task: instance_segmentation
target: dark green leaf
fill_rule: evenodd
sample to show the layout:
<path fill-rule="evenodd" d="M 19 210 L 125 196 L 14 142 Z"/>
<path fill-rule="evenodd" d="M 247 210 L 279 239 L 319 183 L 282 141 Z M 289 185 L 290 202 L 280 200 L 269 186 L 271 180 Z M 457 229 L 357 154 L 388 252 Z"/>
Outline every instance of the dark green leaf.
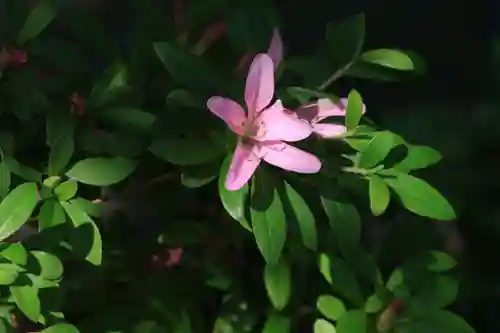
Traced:
<path fill-rule="evenodd" d="M 220 173 L 218 181 L 219 193 L 221 200 L 222 204 L 229 215 L 240 223 L 247 230 L 251 231 L 250 225 L 245 216 L 245 207 L 246 201 L 248 194 L 249 188 L 247 184 L 246 184 L 240 189 L 236 191 L 230 191 L 225 188 L 225 181 L 226 177 L 232 158 L 230 154 L 224 161 L 220 169 Z"/>
<path fill-rule="evenodd" d="M 367 315 L 363 311 L 357 310 L 350 310 L 340 317 L 337 322 L 337 333 L 367 333 Z"/>
<path fill-rule="evenodd" d="M 393 167 L 401 171 L 411 171 L 421 169 L 433 165 L 437 163 L 441 160 L 441 154 L 436 150 L 430 147 L 413 145 L 408 145 L 408 152 L 406 157 L 400 162 Z"/>
<path fill-rule="evenodd" d="M 67 136 L 59 136 L 53 143 L 51 147 L 49 158 L 48 168 L 48 172 L 49 176 L 59 176 L 64 170 L 69 163 L 74 152 L 75 148 L 75 144 L 73 134 L 69 132 Z"/>
<path fill-rule="evenodd" d="M 280 311 L 285 308 L 289 301 L 291 294 L 291 273 L 290 268 L 288 262 L 284 260 L 280 260 L 277 264 L 266 264 L 264 271 L 264 280 L 267 293 L 273 305 L 276 309 Z"/>
<path fill-rule="evenodd" d="M 305 246 L 314 251 L 316 250 L 317 246 L 317 238 L 316 225 L 314 216 L 309 207 L 305 201 L 299 193 L 289 184 L 285 182 L 285 191 L 286 195 L 291 207 L 294 218 L 298 224 L 301 232 L 302 240 Z"/>
<path fill-rule="evenodd" d="M 56 0 L 40 0 L 36 7 L 34 7 L 26 20 L 24 25 L 17 37 L 18 44 L 23 44 L 29 40 L 37 37 L 50 23 L 54 18 L 56 14 L 58 1 Z"/>
<path fill-rule="evenodd" d="M 97 116 L 105 122 L 118 129 L 142 134 L 148 134 L 151 132 L 153 125 L 156 120 L 155 116 L 149 113 L 136 108 L 124 107 L 109 107 L 99 111 Z"/>
<path fill-rule="evenodd" d="M 6 197 L 10 189 L 11 183 L 11 172 L 9 167 L 7 163 L 2 161 L 1 163 L 0 161 L 0 200 Z"/>
<path fill-rule="evenodd" d="M 376 134 L 365 149 L 361 152 L 358 161 L 358 167 L 368 169 L 375 166 L 381 162 L 388 156 L 392 149 L 401 143 L 400 138 L 396 135 L 391 132 L 387 131 L 383 131 Z"/>
<path fill-rule="evenodd" d="M 51 198 L 45 201 L 44 201 L 42 205 L 38 216 L 39 228 L 41 230 L 52 227 L 62 224 L 66 222 L 66 217 L 63 209 L 59 202 Z"/>
<path fill-rule="evenodd" d="M 261 167 L 254 176 L 252 185 L 251 208 L 251 216 L 253 232 L 259 249 L 268 264 L 278 264 L 286 240 L 287 232 L 287 226 L 282 204 L 280 200 L 278 192 L 273 183 L 273 178 L 272 180 Z"/>
<path fill-rule="evenodd" d="M 422 287 L 413 294 L 410 302 L 417 302 L 426 307 L 432 306 L 437 307 L 446 307 L 452 304 L 455 300 L 458 294 L 458 289 L 459 285 L 457 280 L 451 276 L 441 275 L 436 275 L 428 278 L 423 282 Z"/>
<path fill-rule="evenodd" d="M 163 138 L 153 142 L 149 149 L 155 156 L 173 164 L 185 166 L 188 165 L 196 165 L 208 163 L 220 157 L 223 153 L 219 146 L 207 139 L 197 138 Z"/>
<path fill-rule="evenodd" d="M 36 170 L 21 164 L 16 160 L 10 156 L 6 156 L 5 158 L 5 162 L 8 166 L 12 173 L 18 176 L 27 181 L 36 182 L 40 182 L 42 177 L 42 174 Z"/>
<path fill-rule="evenodd" d="M 361 235 L 361 222 L 359 214 L 355 206 L 349 203 L 342 201 L 333 194 L 335 193 L 329 193 L 323 192 L 321 198 L 322 204 L 330 222 L 330 225 L 337 240 L 349 244 L 355 244 L 359 243 Z"/>
<path fill-rule="evenodd" d="M 87 158 L 76 163 L 65 175 L 70 178 L 84 184 L 98 186 L 108 186 L 122 181 L 132 174 L 135 170 L 137 166 L 137 162 L 132 160 L 119 157 L 109 158 L 98 157 L 96 158 Z"/>
<path fill-rule="evenodd" d="M 354 60 L 361 50 L 364 42 L 365 34 L 365 17 L 363 13 L 361 13 L 348 18 L 334 25 L 329 25 L 327 29 L 327 42 L 330 54 L 337 67 L 339 69 L 345 66 Z"/>
<path fill-rule="evenodd" d="M 36 183 L 24 183 L 12 190 L 0 204 L 0 240 L 4 240 L 21 228 L 31 215 L 37 204 L 38 198 L 38 189 Z"/>
<path fill-rule="evenodd" d="M 450 204 L 439 192 L 426 182 L 411 175 L 399 173 L 396 177 L 392 178 L 388 177 L 386 181 L 391 188 L 395 191 L 405 208 L 414 213 L 422 216 L 434 219 L 446 221 L 454 220 L 456 216 L 453 208 Z"/>
<path fill-rule="evenodd" d="M 385 182 L 379 177 L 373 174 L 369 179 L 369 190 L 370 206 L 372 213 L 376 216 L 383 214 L 386 210 L 390 202 L 390 192 L 389 188 Z"/>
<path fill-rule="evenodd" d="M 322 295 L 317 299 L 316 307 L 320 311 L 322 315 L 331 320 L 336 320 L 340 317 L 346 312 L 346 308 L 343 302 L 339 299 L 333 296 L 329 295 Z"/>
<path fill-rule="evenodd" d="M 341 295 L 354 304 L 359 305 L 363 304 L 363 296 L 359 286 L 355 277 L 345 261 L 340 258 L 324 254 L 320 254 L 318 264 L 320 272 L 332 287 L 333 291 Z"/>
<path fill-rule="evenodd" d="M 129 90 L 128 82 L 128 71 L 124 64 L 119 62 L 110 66 L 106 71 L 103 76 L 94 86 L 87 102 L 94 108 L 100 107 L 110 102 L 119 95 Z"/>
<path fill-rule="evenodd" d="M 288 318 L 284 316 L 277 314 L 271 314 L 267 319 L 265 323 L 263 328 L 262 333 L 287 333 L 291 332 L 291 320 Z"/>
<path fill-rule="evenodd" d="M 429 251 L 430 258 L 426 263 L 426 267 L 429 271 L 438 272 L 442 272 L 447 271 L 455 267 L 457 263 L 455 259 L 447 253 L 439 251 Z"/>

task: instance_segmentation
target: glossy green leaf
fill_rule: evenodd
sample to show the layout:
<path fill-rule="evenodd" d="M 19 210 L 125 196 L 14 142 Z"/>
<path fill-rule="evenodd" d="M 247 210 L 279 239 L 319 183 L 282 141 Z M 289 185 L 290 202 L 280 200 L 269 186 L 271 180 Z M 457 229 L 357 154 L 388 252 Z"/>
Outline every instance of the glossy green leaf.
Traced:
<path fill-rule="evenodd" d="M 129 90 L 128 79 L 128 71 L 124 64 L 120 62 L 118 62 L 111 65 L 106 71 L 101 79 L 96 82 L 88 99 L 88 103 L 94 108 L 97 108 L 109 103 L 119 95 Z M 101 111 L 99 111 L 99 115 L 101 115 Z"/>
<path fill-rule="evenodd" d="M 70 232 L 69 241 L 73 249 L 73 251 L 84 257 L 86 260 L 95 265 L 100 265 L 102 261 L 102 239 L 99 230 L 94 222 L 76 202 L 61 202 L 61 205 L 73 223 L 74 229 Z"/>
<path fill-rule="evenodd" d="M 421 169 L 428 167 L 437 163 L 441 160 L 441 154 L 436 150 L 430 147 L 424 146 L 412 145 L 408 145 L 408 152 L 406 157 L 400 162 L 393 167 L 401 171 L 411 171 Z"/>
<path fill-rule="evenodd" d="M 276 310 L 283 310 L 288 303 L 291 295 L 291 274 L 290 267 L 288 262 L 284 260 L 280 260 L 277 264 L 266 264 L 264 271 L 264 280 L 266 289 L 268 296 Z"/>
<path fill-rule="evenodd" d="M 129 132 L 144 134 L 149 134 L 153 127 L 153 125 L 157 118 L 152 114 L 136 108 L 126 107 L 109 107 L 99 111 L 98 115 L 99 119 L 108 124 L 114 128 Z"/>
<path fill-rule="evenodd" d="M 23 44 L 29 40 L 37 37 L 51 22 L 55 17 L 57 9 L 58 0 L 40 0 L 38 4 L 33 8 L 25 22 L 23 27 L 19 33 L 17 37 L 17 44 Z"/>
<path fill-rule="evenodd" d="M 271 314 L 267 319 L 265 323 L 263 328 L 262 333 L 287 333 L 291 332 L 291 322 L 290 318 L 283 316 L 279 314 Z"/>
<path fill-rule="evenodd" d="M 232 158 L 231 154 L 224 161 L 220 169 L 220 173 L 218 181 L 219 195 L 223 206 L 230 216 L 241 224 L 247 230 L 251 231 L 250 225 L 245 216 L 245 212 L 246 202 L 249 190 L 249 188 L 246 184 L 240 189 L 236 191 L 230 191 L 226 189 L 224 184 L 226 177 Z"/>
<path fill-rule="evenodd" d="M 119 157 L 109 158 L 97 157 L 95 158 L 87 158 L 76 163 L 66 174 L 69 178 L 84 184 L 98 186 L 108 186 L 122 181 L 132 174 L 135 170 L 138 163 L 132 160 Z"/>
<path fill-rule="evenodd" d="M 42 331 L 39 333 L 80 333 L 80 331 L 74 326 L 70 324 L 64 323 L 60 323 L 53 326 L 46 328 Z"/>
<path fill-rule="evenodd" d="M 253 232 L 259 249 L 268 264 L 276 264 L 280 261 L 281 253 L 285 244 L 287 233 L 287 226 L 282 204 L 280 200 L 278 192 L 273 183 L 273 179 L 260 167 L 254 176 L 252 186 L 251 205 L 251 219 Z"/>
<path fill-rule="evenodd" d="M 66 222 L 66 217 L 63 209 L 59 202 L 51 198 L 45 201 L 44 201 L 41 207 L 39 212 L 38 219 L 39 224 L 38 225 L 40 230 L 60 225 Z"/>
<path fill-rule="evenodd" d="M 38 198 L 38 189 L 36 183 L 24 183 L 12 190 L 0 204 L 0 240 L 4 240 L 16 232 L 31 216 L 37 204 Z"/>
<path fill-rule="evenodd" d="M 354 304 L 361 305 L 363 302 L 363 296 L 357 281 L 353 273 L 345 261 L 341 258 L 324 254 L 320 254 L 318 261 L 319 270 L 326 280 L 332 287 L 333 291 L 341 295 Z"/>
<path fill-rule="evenodd" d="M 22 266 L 26 265 L 28 261 L 28 253 L 25 247 L 20 243 L 13 243 L 8 245 L 8 246 L 1 250 L 0 255 L 15 264 Z"/>
<path fill-rule="evenodd" d="M 328 321 L 324 319 L 319 318 L 314 322 L 313 327 L 314 333 L 336 333 L 336 329 L 334 325 Z"/>
<path fill-rule="evenodd" d="M 41 270 L 40 272 L 40 276 L 46 279 L 53 280 L 58 279 L 62 276 L 63 272 L 63 267 L 62 263 L 59 258 L 52 254 L 47 252 L 39 251 L 32 251 L 31 254 L 35 257 L 39 264 Z"/>
<path fill-rule="evenodd" d="M 89 216 L 99 218 L 101 215 L 103 207 L 101 204 L 92 202 L 86 199 L 79 197 L 71 200 L 71 202 L 76 204 L 86 212 Z"/>
<path fill-rule="evenodd" d="M 4 263 L 0 263 L 0 286 L 12 285 L 11 284 L 17 279 L 19 274 L 22 270 L 20 267 L 14 264 Z"/>
<path fill-rule="evenodd" d="M 317 300 L 316 305 L 317 309 L 321 312 L 322 315 L 331 320 L 336 320 L 346 312 L 346 308 L 343 302 L 339 299 L 333 296 L 329 295 L 321 295 Z"/>
<path fill-rule="evenodd" d="M 170 163 L 183 166 L 204 164 L 212 161 L 222 156 L 223 150 L 208 139 L 196 138 L 162 138 L 153 142 L 149 148 L 150 152 L 159 158 L 164 160 Z"/>
<path fill-rule="evenodd" d="M 3 161 L 1 162 L 0 163 L 0 200 L 6 197 L 10 189 L 11 183 L 11 172 L 9 167 L 7 163 Z"/>
<path fill-rule="evenodd" d="M 335 25 L 332 24 L 327 27 L 327 45 L 332 59 L 336 65 L 336 67 L 340 69 L 352 62 L 357 56 L 361 50 L 364 42 L 365 34 L 365 16 L 362 12 L 343 20 Z"/>
<path fill-rule="evenodd" d="M 355 90 L 353 90 L 349 93 L 347 107 L 346 111 L 345 124 L 348 130 L 354 130 L 358 125 L 361 119 L 363 110 L 363 101 L 361 95 Z"/>
<path fill-rule="evenodd" d="M 285 193 L 290 204 L 294 219 L 298 224 L 304 245 L 310 249 L 315 251 L 317 247 L 317 239 L 316 224 L 314 216 L 312 212 L 307 204 L 300 194 L 289 184 L 285 182 Z"/>
<path fill-rule="evenodd" d="M 201 59 L 189 53 L 187 53 L 181 50 L 174 45 L 166 42 L 158 42 L 153 44 L 154 49 L 157 55 L 165 67 L 169 72 L 178 82 L 182 83 L 185 87 L 194 91 L 201 91 L 205 92 L 209 91 L 213 91 L 215 87 L 220 87 L 224 85 L 220 74 L 215 71 L 201 60 Z"/>
<path fill-rule="evenodd" d="M 385 159 L 389 154 L 394 147 L 399 144 L 398 137 L 392 133 L 388 131 L 384 131 L 376 134 L 365 149 L 361 152 L 358 161 L 358 167 L 368 169 L 377 165 Z"/>
<path fill-rule="evenodd" d="M 321 197 L 321 201 L 325 211 L 330 221 L 330 225 L 337 240 L 347 244 L 359 243 L 361 235 L 361 220 L 358 212 L 355 206 L 349 203 L 342 201 L 333 194 L 335 193 L 328 193 L 324 192 Z"/>
<path fill-rule="evenodd" d="M 74 134 L 70 133 L 66 136 L 60 136 L 54 141 L 50 151 L 48 167 L 48 172 L 49 176 L 58 176 L 62 173 L 69 163 L 73 155 L 75 148 L 75 144 L 73 135 Z"/>
<path fill-rule="evenodd" d="M 408 210 L 416 214 L 433 219 L 447 221 L 454 220 L 456 217 L 454 209 L 446 199 L 433 187 L 423 180 L 407 174 L 398 173 L 396 177 L 392 178 L 388 177 L 386 180 L 387 184 L 395 191 L 404 207 Z"/>
<path fill-rule="evenodd" d="M 340 317 L 337 322 L 337 333 L 364 333 L 368 332 L 367 323 L 367 315 L 363 311 L 359 310 L 349 310 Z"/>
<path fill-rule="evenodd" d="M 78 188 L 78 184 L 77 182 L 72 180 L 68 180 L 68 181 L 63 182 L 57 186 L 54 190 L 54 193 L 58 199 L 58 200 L 62 201 L 66 201 L 72 198 L 76 195 Z"/>
<path fill-rule="evenodd" d="M 40 300 L 38 296 L 38 290 L 36 287 L 29 285 L 24 285 L 22 286 L 11 286 L 10 291 L 15 303 L 20 310 L 33 322 L 37 322 L 40 316 L 41 312 L 41 307 Z"/>
<path fill-rule="evenodd" d="M 405 71 L 412 71 L 416 69 L 414 62 L 411 57 L 404 52 L 398 50 L 390 49 L 378 49 L 374 50 L 371 50 L 364 53 L 360 56 L 360 61 L 362 61 L 375 64 L 393 69 Z"/>
<path fill-rule="evenodd" d="M 390 202 L 390 191 L 388 185 L 379 177 L 374 175 L 369 178 L 369 190 L 370 206 L 372 213 L 376 216 L 380 215 L 384 213 L 388 207 Z"/>

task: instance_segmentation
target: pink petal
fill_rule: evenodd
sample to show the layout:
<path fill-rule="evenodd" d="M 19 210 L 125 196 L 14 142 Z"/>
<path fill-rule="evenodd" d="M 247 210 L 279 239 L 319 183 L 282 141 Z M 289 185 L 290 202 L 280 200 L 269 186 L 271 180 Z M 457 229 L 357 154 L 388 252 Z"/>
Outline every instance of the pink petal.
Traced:
<path fill-rule="evenodd" d="M 258 118 L 254 121 L 258 129 L 255 137 L 253 138 L 259 141 L 271 141 L 280 140 L 293 142 L 305 139 L 312 134 L 312 128 L 308 123 L 293 116 L 284 108 L 280 100 L 277 100 L 272 106 L 262 111 Z"/>
<path fill-rule="evenodd" d="M 316 104 L 318 109 L 317 117 L 319 121 L 328 117 L 333 116 L 345 116 L 346 112 L 346 107 L 347 103 L 346 99 L 341 99 L 338 104 L 334 103 L 328 98 L 323 98 L 318 100 Z"/>
<path fill-rule="evenodd" d="M 237 134 L 242 135 L 243 131 L 244 123 L 246 120 L 246 115 L 244 110 L 239 104 L 232 100 L 217 96 L 215 96 L 208 99 L 207 104 L 208 109 L 214 114 L 224 120 L 230 129 Z"/>
<path fill-rule="evenodd" d="M 226 177 L 225 184 L 226 189 L 233 191 L 238 190 L 244 186 L 250 179 L 256 170 L 261 161 L 261 158 L 255 154 L 256 146 L 240 141 L 238 144 L 234 153 L 232 161 Z"/>
<path fill-rule="evenodd" d="M 313 127 L 313 131 L 320 136 L 324 138 L 329 138 L 338 136 L 346 133 L 348 129 L 344 126 L 339 124 L 323 124 L 319 123 L 321 124 L 315 124 Z"/>
<path fill-rule="evenodd" d="M 180 263 L 183 252 L 183 248 L 179 247 L 180 248 L 170 249 L 168 250 L 169 258 L 166 264 L 166 266 L 170 267 L 178 265 Z"/>
<path fill-rule="evenodd" d="M 348 102 L 348 98 L 342 98 L 341 97 L 340 102 L 344 109 L 348 108 L 347 107 Z M 362 114 L 365 114 L 366 110 L 366 106 L 367 105 L 363 104 Z"/>
<path fill-rule="evenodd" d="M 272 165 L 279 167 L 283 169 L 300 173 L 317 173 L 321 168 L 321 162 L 316 156 L 312 154 L 282 142 L 275 142 L 271 143 L 260 143 L 260 154 L 263 160 Z"/>
<path fill-rule="evenodd" d="M 273 34 L 269 48 L 267 53 L 274 63 L 275 69 L 278 67 L 283 58 L 283 42 L 280 34 L 278 29 L 274 29 Z"/>
<path fill-rule="evenodd" d="M 253 119 L 255 113 L 261 111 L 269 105 L 274 95 L 274 64 L 271 58 L 266 54 L 257 54 L 254 58 L 249 70 L 249 72 L 246 80 L 245 99 L 248 110 L 248 116 Z"/>

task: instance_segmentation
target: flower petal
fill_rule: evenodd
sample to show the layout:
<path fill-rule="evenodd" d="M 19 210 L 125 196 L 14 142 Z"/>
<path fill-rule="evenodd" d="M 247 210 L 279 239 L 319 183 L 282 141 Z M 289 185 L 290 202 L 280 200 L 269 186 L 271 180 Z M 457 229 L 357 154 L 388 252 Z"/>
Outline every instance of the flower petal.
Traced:
<path fill-rule="evenodd" d="M 349 98 L 341 98 L 340 101 L 341 105 L 345 110 L 347 109 L 348 99 Z M 362 114 L 365 114 L 366 110 L 366 106 L 363 102 Z"/>
<path fill-rule="evenodd" d="M 333 103 L 329 98 L 323 98 L 318 100 L 316 104 L 318 109 L 317 112 L 317 121 L 320 121 L 328 117 L 333 116 L 345 116 L 346 112 L 346 107 L 347 103 L 346 99 L 341 99 L 339 103 Z"/>
<path fill-rule="evenodd" d="M 246 120 L 246 115 L 244 110 L 239 104 L 232 100 L 217 96 L 215 96 L 208 99 L 207 104 L 208 109 L 214 114 L 224 120 L 230 129 L 238 135 L 242 135 L 243 131 L 244 123 Z"/>
<path fill-rule="evenodd" d="M 283 58 L 283 42 L 280 34 L 278 29 L 274 29 L 273 34 L 269 48 L 267 52 L 269 56 L 273 61 L 276 70 Z"/>
<path fill-rule="evenodd" d="M 245 98 L 248 110 L 248 117 L 253 118 L 256 112 L 259 112 L 269 105 L 274 95 L 274 65 L 272 59 L 266 54 L 261 53 L 255 56 L 251 65 L 249 71 L 246 81 Z"/>
<path fill-rule="evenodd" d="M 334 124 L 320 123 L 321 124 L 317 124 L 313 125 L 313 131 L 320 136 L 324 138 L 327 138 L 336 137 L 340 135 L 344 134 L 347 132 L 347 128 L 343 125 L 338 124 Z"/>
<path fill-rule="evenodd" d="M 250 144 L 244 143 L 240 141 L 237 146 L 233 156 L 231 164 L 226 177 L 225 184 L 226 189 L 233 191 L 238 190 L 246 184 L 252 176 L 256 170 L 261 161 L 260 157 L 256 155 L 254 151 L 256 147 Z"/>
<path fill-rule="evenodd" d="M 271 141 L 280 140 L 293 142 L 305 139 L 312 134 L 312 128 L 308 123 L 290 114 L 283 106 L 280 100 L 277 100 L 272 106 L 262 111 L 258 118 L 254 121 L 257 127 L 257 133 L 254 139 L 260 141 Z"/>
<path fill-rule="evenodd" d="M 272 165 L 279 167 L 283 169 L 300 173 L 317 173 L 321 168 L 321 161 L 314 155 L 282 142 L 274 142 L 270 143 L 261 143 L 260 148 L 260 155 L 264 161 Z"/>

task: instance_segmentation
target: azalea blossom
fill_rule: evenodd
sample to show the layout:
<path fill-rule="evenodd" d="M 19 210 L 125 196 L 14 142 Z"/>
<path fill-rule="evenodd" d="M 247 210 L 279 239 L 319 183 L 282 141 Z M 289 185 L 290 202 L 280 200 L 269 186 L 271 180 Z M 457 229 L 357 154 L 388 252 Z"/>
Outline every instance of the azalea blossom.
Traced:
<path fill-rule="evenodd" d="M 207 102 L 208 109 L 217 116 L 224 120 L 230 129 L 240 137 L 225 181 L 225 187 L 229 190 L 238 190 L 248 182 L 256 170 L 262 160 L 270 164 L 286 170 L 301 173 L 317 173 L 321 167 L 321 162 L 316 156 L 285 143 L 299 141 L 304 139 L 311 135 L 312 131 L 311 126 L 297 117 L 289 114 L 283 107 L 281 101 L 277 100 L 271 104 L 274 94 L 274 76 L 275 64 L 268 54 L 257 54 L 250 67 L 246 82 L 245 93 L 246 113 L 243 107 L 233 100 L 217 96 L 211 97 Z"/>
<path fill-rule="evenodd" d="M 323 120 L 329 117 L 338 116 L 344 117 L 346 115 L 347 103 L 348 99 L 344 98 L 340 99 L 339 103 L 333 103 L 329 98 L 322 98 L 316 102 L 303 106 L 294 111 L 295 115 L 300 119 L 305 121 L 310 124 L 314 133 L 323 138 L 330 138 L 339 136 L 344 134 L 347 132 L 347 128 L 343 125 L 330 123 L 322 123 Z M 364 104 L 362 112 L 364 115 L 366 108 Z"/>
<path fill-rule="evenodd" d="M 168 250 L 169 258 L 166 264 L 167 267 L 171 267 L 176 266 L 180 264 L 183 252 L 183 248 L 181 247 L 177 247 L 179 248 L 170 249 Z"/>

